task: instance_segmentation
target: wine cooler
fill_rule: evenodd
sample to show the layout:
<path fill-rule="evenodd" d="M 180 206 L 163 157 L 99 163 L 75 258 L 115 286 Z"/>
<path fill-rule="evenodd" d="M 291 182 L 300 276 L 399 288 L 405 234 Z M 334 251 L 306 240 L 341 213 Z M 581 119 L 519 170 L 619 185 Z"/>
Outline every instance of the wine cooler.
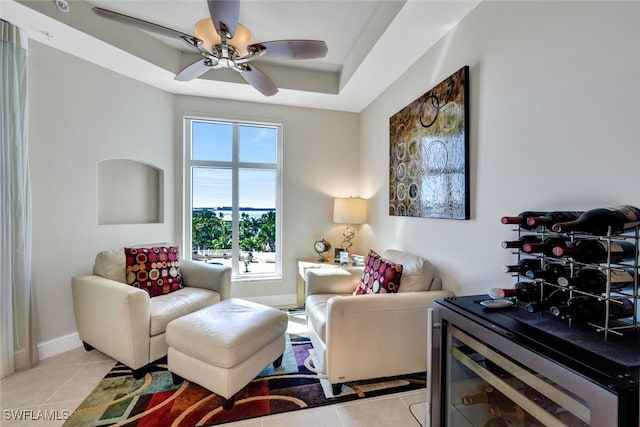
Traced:
<path fill-rule="evenodd" d="M 431 313 L 432 349 L 429 382 L 431 426 L 453 427 L 550 426 L 639 427 L 640 335 L 635 333 L 605 340 L 591 328 L 571 327 L 559 319 L 528 312 L 521 307 L 490 309 L 479 303 L 488 299 L 487 295 L 456 297 L 437 300 Z"/>

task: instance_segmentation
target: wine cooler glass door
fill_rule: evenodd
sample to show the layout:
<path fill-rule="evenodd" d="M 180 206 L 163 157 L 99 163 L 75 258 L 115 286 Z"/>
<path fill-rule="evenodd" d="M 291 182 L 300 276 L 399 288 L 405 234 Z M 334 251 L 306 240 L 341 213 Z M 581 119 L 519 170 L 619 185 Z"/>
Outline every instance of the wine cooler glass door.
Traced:
<path fill-rule="evenodd" d="M 446 401 L 445 409 L 446 425 L 452 427 L 504 427 L 508 426 L 519 427 L 578 427 L 590 425 L 590 410 L 582 400 L 538 373 L 529 370 L 524 364 L 516 362 L 453 326 L 449 326 L 447 330 L 445 382 L 448 386 L 444 397 Z"/>

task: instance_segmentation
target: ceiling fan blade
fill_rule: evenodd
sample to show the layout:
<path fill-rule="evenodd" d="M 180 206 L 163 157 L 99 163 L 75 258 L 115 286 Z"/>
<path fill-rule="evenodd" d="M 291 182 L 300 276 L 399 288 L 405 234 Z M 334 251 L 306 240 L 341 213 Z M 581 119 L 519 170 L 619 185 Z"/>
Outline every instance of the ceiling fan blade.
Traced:
<path fill-rule="evenodd" d="M 272 80 L 262 72 L 255 67 L 247 64 L 245 66 L 245 70 L 240 72 L 240 74 L 244 79 L 246 81 L 265 96 L 270 96 L 275 95 L 278 91 L 278 89 Z"/>
<path fill-rule="evenodd" d="M 239 18 L 239 0 L 207 0 L 209 11 L 216 30 L 220 35 L 220 22 L 224 23 L 231 38 L 232 38 L 235 33 Z"/>
<path fill-rule="evenodd" d="M 189 81 L 195 79 L 199 77 L 209 70 L 211 66 L 210 61 L 206 58 L 204 58 L 191 64 L 180 71 L 174 78 L 175 80 L 182 81 Z"/>
<path fill-rule="evenodd" d="M 195 45 L 199 39 L 191 35 L 166 27 L 146 21 L 126 15 L 115 12 L 97 7 L 95 7 L 91 10 L 102 17 L 126 24 L 134 26 L 140 29 L 173 38 L 183 39 L 192 41 Z"/>
<path fill-rule="evenodd" d="M 253 47 L 259 50 L 266 48 L 266 51 L 263 56 L 276 59 L 305 59 L 320 58 L 325 56 L 328 50 L 326 43 L 324 41 L 312 40 L 279 40 L 256 43 L 249 46 L 250 50 Z"/>

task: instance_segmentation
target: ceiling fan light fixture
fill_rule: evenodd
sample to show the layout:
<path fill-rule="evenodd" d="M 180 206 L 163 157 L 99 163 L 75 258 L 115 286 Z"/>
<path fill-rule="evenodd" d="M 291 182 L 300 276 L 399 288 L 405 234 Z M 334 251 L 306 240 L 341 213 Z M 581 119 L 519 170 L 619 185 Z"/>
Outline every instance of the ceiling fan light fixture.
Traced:
<path fill-rule="evenodd" d="M 253 43 L 253 37 L 251 33 L 247 28 L 242 25 L 238 23 L 236 29 L 235 33 L 232 39 L 228 42 L 237 49 L 242 57 L 247 56 L 249 52 L 248 51 L 247 46 Z"/>
<path fill-rule="evenodd" d="M 203 42 L 203 47 L 207 52 L 212 53 L 216 49 L 212 49 L 212 47 L 221 44 L 221 38 L 216 31 L 211 18 L 206 18 L 197 22 L 194 27 L 194 36 L 202 40 Z M 252 34 L 247 28 L 240 24 L 237 24 L 236 30 L 233 38 L 228 39 L 228 44 L 232 46 L 238 50 L 241 57 L 247 56 L 248 52 L 247 46 L 252 44 Z"/>
<path fill-rule="evenodd" d="M 212 20 L 208 17 L 197 22 L 194 27 L 194 36 L 202 40 L 203 42 L 202 47 L 211 54 L 213 52 L 212 47 L 221 43 L 221 39 L 214 27 Z"/>
<path fill-rule="evenodd" d="M 105 18 L 170 38 L 184 41 L 192 48 L 197 49 L 201 58 L 180 70 L 174 78 L 179 81 L 190 81 L 198 78 L 211 69 L 228 68 L 238 72 L 247 83 L 266 96 L 272 96 L 278 92 L 278 88 L 272 80 L 255 66 L 248 64 L 256 58 L 287 59 L 311 59 L 324 57 L 327 52 L 326 42 L 318 40 L 276 40 L 253 43 L 251 31 L 238 23 L 240 0 L 207 0 L 210 16 L 196 23 L 193 35 L 137 18 L 97 7 L 92 8 L 93 12 Z M 69 0 L 54 0 L 62 3 Z"/>

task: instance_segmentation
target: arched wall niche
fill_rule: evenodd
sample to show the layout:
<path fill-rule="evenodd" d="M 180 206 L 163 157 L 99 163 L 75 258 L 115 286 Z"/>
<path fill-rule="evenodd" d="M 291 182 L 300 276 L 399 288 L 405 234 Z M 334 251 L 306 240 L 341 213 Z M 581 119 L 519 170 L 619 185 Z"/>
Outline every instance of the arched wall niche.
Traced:
<path fill-rule="evenodd" d="M 98 225 L 159 223 L 163 223 L 164 189 L 164 171 L 152 165 L 134 160 L 117 158 L 101 160 L 97 163 L 98 205 Z"/>

